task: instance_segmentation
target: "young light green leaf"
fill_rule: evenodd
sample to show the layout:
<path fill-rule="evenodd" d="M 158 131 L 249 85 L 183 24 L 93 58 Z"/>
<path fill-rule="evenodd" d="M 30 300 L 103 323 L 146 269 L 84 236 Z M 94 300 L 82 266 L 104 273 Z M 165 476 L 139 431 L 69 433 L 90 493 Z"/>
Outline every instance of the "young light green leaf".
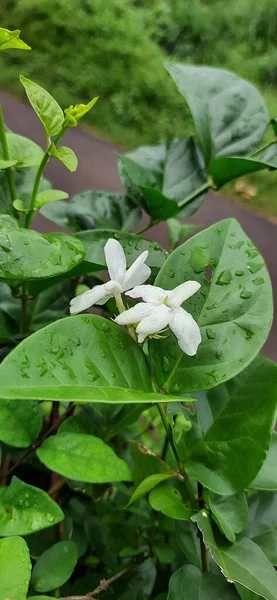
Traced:
<path fill-rule="evenodd" d="M 257 357 L 250 365 L 235 378 L 222 386 L 210 392 L 208 397 L 213 416 L 213 420 L 203 437 L 196 438 L 188 450 L 188 454 L 185 462 L 187 472 L 198 479 L 204 486 L 221 495 L 230 495 L 243 490 L 252 482 L 254 473 L 258 472 L 265 458 L 270 442 L 275 417 L 277 400 L 277 365 L 266 358 Z"/>
<path fill-rule="evenodd" d="M 43 421 L 41 409 L 37 402 L 33 401 L 22 403 L 18 401 L 2 400 L 0 403 L 0 440 L 6 444 L 14 447 L 23 448 L 30 446 L 35 439 L 37 438 L 42 426 L 42 421 Z"/>
<path fill-rule="evenodd" d="M 78 160 L 73 150 L 67 147 L 62 147 L 56 148 L 55 144 L 51 144 L 49 151 L 48 149 L 49 155 L 63 163 L 67 168 L 68 170 L 72 172 L 76 171 L 76 170 L 78 166 Z"/>
<path fill-rule="evenodd" d="M 70 196 L 65 192 L 60 190 L 50 189 L 52 190 L 47 190 L 43 191 L 38 194 L 36 199 L 35 206 L 38 210 L 39 209 L 44 205 L 53 202 L 63 200 L 68 198 Z"/>
<path fill-rule="evenodd" d="M 23 136 L 7 132 L 6 136 L 9 152 L 9 156 L 13 163 L 19 169 L 23 168 L 27 168 L 39 165 L 44 155 L 44 151 L 34 142 L 30 139 Z M 3 154 L 1 152 L 1 158 L 3 158 Z"/>
<path fill-rule="evenodd" d="M 58 435 L 50 437 L 43 442 L 42 446 L 38 449 L 37 454 L 39 458 L 49 469 L 57 472 L 64 476 L 80 481 L 95 483 L 104 483 L 120 481 L 132 481 L 132 475 L 130 470 L 126 463 L 121 459 L 117 457 L 111 447 L 106 444 L 99 438 L 91 435 L 74 433 L 62 433 Z"/>
<path fill-rule="evenodd" d="M 216 187 L 219 188 L 230 181 L 239 177 L 241 177 L 251 173 L 269 169 L 276 170 L 277 166 L 269 162 L 264 162 L 260 161 L 255 158 L 237 157 L 223 157 L 211 162 L 209 169 L 209 173 L 211 176 Z"/>
<path fill-rule="evenodd" d="M 13 201 L 13 206 L 17 211 L 27 213 L 29 209 L 26 206 L 22 200 L 18 199 L 17 199 Z"/>
<path fill-rule="evenodd" d="M 272 437 L 271 444 L 264 462 L 261 469 L 249 487 L 265 490 L 270 490 L 272 491 L 277 490 L 277 472 L 276 468 L 277 462 L 277 432 L 273 432 Z"/>
<path fill-rule="evenodd" d="M 246 497 L 244 493 L 240 493 L 232 496 L 220 496 L 211 492 L 208 495 L 208 503 L 215 521 L 224 535 L 225 535 L 230 542 L 234 542 L 236 538 L 236 534 L 240 533 L 244 529 L 247 519 L 248 509 Z"/>
<path fill-rule="evenodd" d="M 183 223 L 175 218 L 171 218 L 166 221 L 167 227 L 168 225 L 169 234 L 170 248 L 173 250 L 187 237 L 196 229 L 200 227 L 198 225 Z"/>
<path fill-rule="evenodd" d="M 17 477 L 13 477 L 12 481 L 8 487 L 0 487 L 0 536 L 6 537 L 7 536 L 20 535 L 24 536 L 46 528 L 50 527 L 63 520 L 64 516 L 62 511 L 57 503 L 53 501 L 47 493 L 40 489 L 27 484 L 21 481 Z"/>
<path fill-rule="evenodd" d="M 186 506 L 181 496 L 180 492 L 176 489 L 172 487 L 165 485 L 160 485 L 152 490 L 149 496 L 149 501 L 152 508 L 171 518 L 181 520 L 188 521 L 193 514 L 193 512 L 190 508 Z"/>
<path fill-rule="evenodd" d="M 93 107 L 96 103 L 98 101 L 99 97 L 98 96 L 94 98 L 88 103 L 86 104 L 78 104 L 74 106 L 72 105 L 68 108 L 66 108 L 64 112 L 65 114 L 65 124 L 69 127 L 74 127 L 78 125 L 79 120 L 89 112 Z"/>
<path fill-rule="evenodd" d="M 169 584 L 169 592 L 166 600 L 237 600 L 238 596 L 233 586 L 232 586 L 220 575 L 209 573 L 201 573 L 200 569 L 199 569 L 193 565 L 184 565 L 171 576 Z"/>
<path fill-rule="evenodd" d="M 240 156 L 249 154 L 262 139 L 269 121 L 267 109 L 262 97 L 253 85 L 234 74 L 225 70 L 210 67 L 183 65 L 169 62 L 166 67 L 181 94 L 185 97 L 192 115 L 197 133 L 207 165 L 216 158 L 229 155 Z M 224 129 L 221 128 L 224 122 Z"/>
<path fill-rule="evenodd" d="M 69 579 L 72 574 L 77 563 L 78 558 L 77 547 L 75 543 L 71 541 L 61 541 L 52 546 L 41 555 L 35 565 L 33 570 L 31 584 L 34 590 L 41 592 L 48 592 L 60 587 Z"/>
<path fill-rule="evenodd" d="M 25 541 L 20 537 L 13 537 L 5 538 L 0 540 L 0 597 L 4 600 L 26 600 L 27 593 L 31 574 L 31 562 L 28 547 Z"/>
<path fill-rule="evenodd" d="M 32 48 L 24 42 L 24 41 L 20 39 L 20 35 L 21 31 L 19 30 L 10 31 L 10 30 L 4 28 L 0 28 L 0 50 L 12 49 L 29 50 Z"/>
<path fill-rule="evenodd" d="M 263 258 L 235 220 L 228 218 L 195 235 L 172 253 L 160 271 L 155 281 L 155 285 L 171 290 L 186 280 L 197 280 L 201 285 L 201 290 L 185 303 L 185 307 L 198 323 L 201 331 L 202 341 L 195 356 L 187 356 L 181 351 L 173 334 L 167 332 L 167 338 L 150 341 L 150 353 L 155 374 L 159 387 L 167 392 L 179 391 L 183 393 L 208 389 L 217 385 L 237 374 L 255 357 L 267 338 L 272 322 L 272 293 L 270 280 Z M 207 266 L 212 272 L 211 276 L 206 272 Z M 168 359 L 164 368 L 164 357 Z"/>
<path fill-rule="evenodd" d="M 212 528 L 210 519 L 205 511 L 202 511 L 191 519 L 196 522 L 203 534 L 206 546 L 208 546 L 215 561 L 219 566 L 226 578 L 237 583 L 241 584 L 248 589 L 260 595 L 267 600 L 276 600 L 277 578 L 277 573 L 267 558 L 258 545 L 248 538 L 244 537 L 233 544 L 229 544 L 224 541 L 216 541 Z"/>
<path fill-rule="evenodd" d="M 143 480 L 138 486 L 132 495 L 126 507 L 127 508 L 133 504 L 136 501 L 149 492 L 154 488 L 160 483 L 174 476 L 173 474 L 158 473 L 160 474 L 156 474 L 150 475 Z"/>
<path fill-rule="evenodd" d="M 172 469 L 159 457 L 152 452 L 145 446 L 135 441 L 130 441 L 131 449 L 131 453 L 134 465 L 133 470 L 133 480 L 136 487 L 146 478 L 150 475 L 165 474 L 169 475 L 173 473 Z"/>
<path fill-rule="evenodd" d="M 4 170 L 16 165 L 17 161 L 15 160 L 5 160 L 4 158 L 0 158 L 0 170 Z"/>
<path fill-rule="evenodd" d="M 64 123 L 64 115 L 62 109 L 56 101 L 44 88 L 27 78 L 21 75 L 20 80 L 25 89 L 29 101 L 44 127 L 47 136 L 51 137 L 59 133 Z"/>
<path fill-rule="evenodd" d="M 43 216 L 57 224 L 75 231 L 90 229 L 111 229 L 128 231 L 132 229 L 141 218 L 141 211 L 130 199 L 119 194 L 112 194 L 109 192 L 86 190 L 74 196 L 69 203 L 59 202 L 54 205 L 45 206 L 42 211 Z"/>
<path fill-rule="evenodd" d="M 277 567 L 277 492 L 259 492 L 261 491 L 251 494 L 248 501 L 249 505 L 249 515 L 245 534 L 258 544 L 273 565 Z"/>

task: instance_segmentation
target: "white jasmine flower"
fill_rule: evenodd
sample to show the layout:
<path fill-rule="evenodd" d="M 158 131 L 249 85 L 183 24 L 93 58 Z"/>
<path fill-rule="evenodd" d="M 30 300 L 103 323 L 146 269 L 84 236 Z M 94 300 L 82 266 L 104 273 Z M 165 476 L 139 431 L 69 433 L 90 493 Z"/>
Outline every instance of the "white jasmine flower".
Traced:
<path fill-rule="evenodd" d="M 70 313 L 74 315 L 87 309 L 95 304 L 102 305 L 113 297 L 118 297 L 121 293 L 131 289 L 135 286 L 139 286 L 147 280 L 151 273 L 150 269 L 145 263 L 149 253 L 148 251 L 142 252 L 127 270 L 126 259 L 123 248 L 117 240 L 110 238 L 105 245 L 104 249 L 105 259 L 110 277 L 110 281 L 104 284 L 98 285 L 71 300 L 70 305 Z"/>
<path fill-rule="evenodd" d="M 157 286 L 145 285 L 136 286 L 133 290 L 129 291 L 127 295 L 133 298 L 142 298 L 144 301 L 117 316 L 115 320 L 119 325 L 137 324 L 136 329 L 139 343 L 142 343 L 148 335 L 153 335 L 159 333 L 164 328 L 168 326 L 177 337 L 178 343 L 183 352 L 191 356 L 195 355 L 198 347 L 201 341 L 201 333 L 198 325 L 191 315 L 181 307 L 182 303 L 196 293 L 201 286 L 197 281 L 188 281 L 171 290 L 165 290 Z"/>

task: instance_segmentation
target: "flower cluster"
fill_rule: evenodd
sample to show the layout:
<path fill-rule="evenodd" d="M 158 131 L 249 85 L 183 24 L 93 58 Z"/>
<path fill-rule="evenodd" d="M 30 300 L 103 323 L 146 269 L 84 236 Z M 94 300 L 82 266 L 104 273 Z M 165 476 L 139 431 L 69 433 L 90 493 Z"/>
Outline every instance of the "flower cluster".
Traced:
<path fill-rule="evenodd" d="M 104 249 L 106 263 L 111 280 L 104 284 L 96 286 L 73 299 L 70 304 L 70 314 L 76 314 L 96 304 L 103 305 L 111 298 L 120 299 L 123 292 L 134 299 L 142 298 L 143 302 L 140 302 L 133 307 L 121 313 L 115 318 L 115 322 L 120 325 L 134 325 L 138 338 L 138 342 L 142 343 L 149 336 L 154 336 L 162 332 L 164 328 L 169 327 L 176 337 L 181 350 L 189 356 L 195 355 L 201 340 L 201 333 L 198 325 L 191 315 L 186 310 L 182 308 L 182 304 L 199 290 L 200 284 L 195 281 L 188 281 L 171 290 L 166 290 L 153 285 L 143 285 L 150 275 L 152 270 L 145 264 L 148 256 L 148 251 L 143 252 L 127 270 L 126 258 L 122 247 L 118 241 L 110 238 L 107 242 Z"/>

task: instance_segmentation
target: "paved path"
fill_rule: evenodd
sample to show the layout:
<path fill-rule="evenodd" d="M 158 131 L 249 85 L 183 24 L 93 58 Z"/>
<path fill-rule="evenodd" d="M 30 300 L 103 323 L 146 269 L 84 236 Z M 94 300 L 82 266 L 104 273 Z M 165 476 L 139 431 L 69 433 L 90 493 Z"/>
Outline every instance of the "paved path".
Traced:
<path fill-rule="evenodd" d="M 53 160 L 48 166 L 46 171 L 55 188 L 65 190 L 71 195 L 86 189 L 104 189 L 110 191 L 121 191 L 122 188 L 117 173 L 116 158 L 114 152 L 120 148 L 106 141 L 97 139 L 85 128 L 78 127 L 67 132 L 64 138 L 64 144 L 73 148 L 79 158 L 79 166 L 77 171 L 72 174 L 68 171 L 57 161 Z M 200 209 L 189 221 L 198 223 L 207 226 L 217 221 L 230 217 L 236 218 L 264 256 L 271 275 L 274 290 L 275 308 L 277 304 L 277 263 L 276 259 L 277 239 L 277 226 L 269 222 L 252 212 L 224 198 L 210 194 Z M 6 124 L 19 134 L 27 135 L 40 144 L 44 145 L 44 135 L 39 121 L 28 104 L 11 96 L 5 92 L 0 93 Z M 277 361 L 277 318 L 276 318 L 269 338 L 262 352 Z M 150 230 L 148 237 L 154 239 L 162 245 L 167 246 L 167 235 L 166 226 L 160 225 Z M 38 217 L 35 222 L 38 229 L 46 231 L 49 225 L 42 217 Z"/>

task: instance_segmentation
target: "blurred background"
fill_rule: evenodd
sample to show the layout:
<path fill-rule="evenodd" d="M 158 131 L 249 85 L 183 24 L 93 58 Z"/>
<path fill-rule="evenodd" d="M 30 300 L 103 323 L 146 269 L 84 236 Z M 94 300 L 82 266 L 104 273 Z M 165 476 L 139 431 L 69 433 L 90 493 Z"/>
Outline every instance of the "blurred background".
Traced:
<path fill-rule="evenodd" d="M 37 118 L 24 100 L 24 91 L 17 76 L 21 73 L 45 87 L 63 107 L 82 102 L 86 103 L 97 94 L 101 97 L 95 108 L 88 114 L 85 127 L 68 133 L 65 142 L 75 150 L 79 159 L 79 169 L 73 176 L 54 160 L 47 172 L 55 186 L 72 194 L 87 188 L 120 191 L 121 187 L 117 176 L 115 150 L 119 147 L 129 149 L 144 144 L 157 144 L 176 136 L 180 138 L 193 133 L 192 123 L 185 103 L 163 66 L 166 60 L 207 65 L 229 69 L 253 82 L 264 96 L 271 117 L 277 116 L 277 0 L 234 0 L 230 3 L 225 0 L 0 0 L 0 22 L 2 27 L 22 29 L 22 37 L 32 48 L 31 52 L 2 52 L 0 58 L 0 75 L 1 99 L 7 124 L 18 133 L 28 136 L 40 143 L 44 143 L 42 128 Z M 235 216 L 266 258 L 277 295 L 277 268 L 275 262 L 277 211 L 277 174 L 265 172 L 248 177 L 234 185 L 225 186 L 218 196 L 211 197 L 190 220 L 207 225 L 222 218 Z M 276 338 L 277 324 L 266 348 L 268 354 L 277 360 Z M 149 236 L 166 245 L 164 229 L 149 231 Z M 48 223 L 48 229 L 54 228 Z"/>

